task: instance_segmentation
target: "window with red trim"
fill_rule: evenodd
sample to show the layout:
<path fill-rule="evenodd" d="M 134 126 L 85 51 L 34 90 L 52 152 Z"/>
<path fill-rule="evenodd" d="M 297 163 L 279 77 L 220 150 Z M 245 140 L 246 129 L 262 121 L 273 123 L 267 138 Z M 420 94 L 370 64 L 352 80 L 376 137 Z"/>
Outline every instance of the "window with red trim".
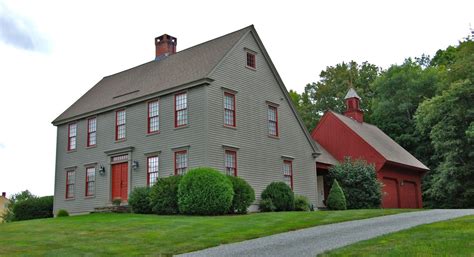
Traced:
<path fill-rule="evenodd" d="M 227 175 L 233 176 L 237 176 L 237 156 L 236 151 L 226 150 L 225 153 L 225 170 Z"/>
<path fill-rule="evenodd" d="M 88 124 L 87 127 L 88 128 L 87 133 L 87 145 L 88 147 L 97 145 L 96 144 L 96 136 L 97 124 L 97 120 L 95 117 L 93 118 L 88 119 L 87 124 Z"/>
<path fill-rule="evenodd" d="M 157 100 L 149 102 L 148 103 L 148 133 L 155 133 L 159 131 L 159 101 Z"/>
<path fill-rule="evenodd" d="M 72 123 L 68 125 L 68 151 L 71 151 L 76 149 L 77 143 L 77 123 Z"/>
<path fill-rule="evenodd" d="M 75 170 L 70 170 L 66 172 L 66 195 L 65 195 L 67 199 L 74 198 L 75 184 Z"/>
<path fill-rule="evenodd" d="M 186 92 L 182 93 L 179 93 L 175 95 L 175 127 L 179 127 L 187 125 L 188 123 L 187 94 Z"/>
<path fill-rule="evenodd" d="M 282 169 L 283 171 L 284 181 L 293 191 L 293 174 L 292 165 L 292 161 L 288 160 L 284 160 Z"/>
<path fill-rule="evenodd" d="M 186 173 L 188 166 L 188 157 L 187 150 L 182 150 L 184 151 L 179 151 L 175 152 L 175 175 L 183 175 Z"/>
<path fill-rule="evenodd" d="M 94 196 L 95 194 L 95 186 L 96 168 L 94 167 L 88 167 L 90 168 L 86 168 L 86 191 L 85 196 Z"/>
<path fill-rule="evenodd" d="M 116 112 L 116 124 L 115 131 L 116 133 L 115 138 L 116 140 L 120 140 L 125 139 L 126 135 L 126 111 L 124 110 L 120 110 Z"/>
<path fill-rule="evenodd" d="M 255 54 L 248 52 L 247 53 L 247 66 L 255 69 L 256 67 L 256 58 Z"/>
<path fill-rule="evenodd" d="M 277 136 L 279 135 L 278 126 L 278 116 L 277 107 L 269 105 L 268 108 L 268 131 L 269 135 L 273 136 Z"/>
<path fill-rule="evenodd" d="M 159 157 L 157 156 L 151 156 L 147 158 L 147 172 L 148 174 L 147 179 L 147 183 L 149 186 L 153 186 L 156 182 L 158 178 L 159 174 L 158 175 L 159 169 Z"/>
<path fill-rule="evenodd" d="M 235 127 L 236 126 L 235 103 L 235 95 L 231 93 L 225 92 L 224 95 L 224 125 L 229 126 Z"/>

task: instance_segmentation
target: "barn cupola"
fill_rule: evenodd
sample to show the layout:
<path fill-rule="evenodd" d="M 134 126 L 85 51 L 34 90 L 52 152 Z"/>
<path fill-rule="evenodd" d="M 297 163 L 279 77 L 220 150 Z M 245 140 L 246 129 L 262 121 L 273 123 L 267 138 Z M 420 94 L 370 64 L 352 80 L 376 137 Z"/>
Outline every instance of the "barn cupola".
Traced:
<path fill-rule="evenodd" d="M 162 34 L 164 35 L 155 38 L 155 45 L 156 51 L 155 60 L 160 60 L 167 57 L 168 56 L 173 54 L 176 53 L 177 38 L 170 36 L 166 34 Z"/>
<path fill-rule="evenodd" d="M 360 101 L 361 99 L 353 88 L 351 87 L 347 93 L 345 97 L 346 105 L 346 110 L 344 113 L 344 115 L 362 123 L 363 121 L 363 112 L 360 108 Z"/>

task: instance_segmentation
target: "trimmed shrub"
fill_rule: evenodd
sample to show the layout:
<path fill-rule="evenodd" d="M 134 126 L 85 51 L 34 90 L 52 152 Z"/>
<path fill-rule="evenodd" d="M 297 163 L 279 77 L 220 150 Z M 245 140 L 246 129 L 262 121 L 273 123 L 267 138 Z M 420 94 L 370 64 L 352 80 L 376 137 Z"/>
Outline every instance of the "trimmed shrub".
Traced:
<path fill-rule="evenodd" d="M 374 165 L 367 164 L 364 160 L 353 161 L 349 158 L 346 158 L 345 161 L 330 168 L 329 173 L 330 178 L 337 180 L 342 188 L 347 202 L 347 209 L 354 209 L 380 208 L 382 196 L 381 189 L 381 184 L 377 179 Z"/>
<path fill-rule="evenodd" d="M 69 214 L 66 210 L 62 209 L 57 212 L 57 217 L 65 217 L 69 216 Z"/>
<path fill-rule="evenodd" d="M 342 189 L 339 185 L 338 181 L 334 180 L 328 196 L 327 203 L 328 208 L 332 210 L 346 210 L 346 200 Z"/>
<path fill-rule="evenodd" d="M 230 213 L 234 213 L 243 214 L 247 213 L 248 207 L 252 204 L 255 199 L 255 193 L 252 187 L 243 179 L 238 177 L 232 176 L 228 176 L 228 178 L 231 182 L 233 186 L 234 195 L 231 206 L 229 210 Z"/>
<path fill-rule="evenodd" d="M 38 197 L 31 198 L 15 203 L 13 207 L 14 219 L 15 221 L 35 219 L 53 217 L 53 196 L 47 196 L 43 197 L 36 198 Z"/>
<path fill-rule="evenodd" d="M 270 199 L 275 207 L 275 211 L 290 211 L 294 209 L 294 195 L 290 187 L 286 183 L 282 182 L 273 182 L 268 185 L 261 195 L 262 200 Z"/>
<path fill-rule="evenodd" d="M 259 204 L 259 208 L 261 212 L 272 212 L 276 210 L 276 208 L 271 199 L 262 199 Z"/>
<path fill-rule="evenodd" d="M 310 206 L 309 201 L 307 198 L 307 197 L 300 195 L 296 195 L 295 198 L 295 205 L 294 210 L 297 211 L 310 211 Z"/>
<path fill-rule="evenodd" d="M 210 168 L 197 168 L 189 171 L 184 175 L 179 184 L 178 193 L 178 204 L 180 213 L 195 215 L 215 215 L 224 214 L 228 212 L 232 204 L 233 195 L 234 195 L 232 184 L 226 176 L 217 170 Z"/>
<path fill-rule="evenodd" d="M 150 203 L 150 188 L 148 187 L 137 187 L 133 189 L 133 190 L 130 194 L 128 201 L 129 206 L 130 205 L 132 212 L 142 214 L 148 214 L 152 212 L 151 206 Z"/>
<path fill-rule="evenodd" d="M 178 189 L 182 176 L 172 176 L 164 178 L 159 178 L 155 185 L 151 188 L 150 197 L 152 212 L 158 214 L 175 214 L 179 213 L 178 200 Z"/>

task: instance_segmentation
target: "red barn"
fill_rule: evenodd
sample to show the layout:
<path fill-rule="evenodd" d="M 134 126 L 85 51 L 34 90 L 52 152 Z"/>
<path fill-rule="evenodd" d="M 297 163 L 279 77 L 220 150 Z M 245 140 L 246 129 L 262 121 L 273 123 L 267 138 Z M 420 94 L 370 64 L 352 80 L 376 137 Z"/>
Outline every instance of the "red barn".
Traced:
<path fill-rule="evenodd" d="M 319 195 L 327 199 L 328 184 L 323 181 L 329 167 L 335 164 L 335 160 L 342 161 L 346 156 L 355 159 L 363 159 L 375 165 L 378 179 L 384 184 L 382 204 L 383 208 L 422 208 L 421 187 L 421 178 L 429 169 L 422 163 L 378 128 L 363 121 L 363 111 L 359 108 L 360 98 L 352 87 L 345 97 L 347 109 L 343 115 L 332 111 L 327 111 L 323 116 L 317 126 L 312 132 L 312 137 L 318 144 L 322 152 L 321 156 L 317 158 L 318 185 L 326 185 L 318 188 L 324 188 L 324 192 L 320 190 Z M 320 200 L 319 206 L 325 203 Z"/>

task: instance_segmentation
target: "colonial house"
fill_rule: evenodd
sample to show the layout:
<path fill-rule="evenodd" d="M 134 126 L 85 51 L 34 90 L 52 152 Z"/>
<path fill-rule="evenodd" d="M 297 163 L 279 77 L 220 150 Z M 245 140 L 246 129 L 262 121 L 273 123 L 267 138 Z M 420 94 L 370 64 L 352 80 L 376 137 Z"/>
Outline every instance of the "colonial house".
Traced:
<path fill-rule="evenodd" d="M 323 116 L 317 126 L 312 132 L 312 136 L 321 151 L 321 156 L 317 159 L 318 183 L 319 207 L 323 206 L 329 190 L 328 181 L 324 181 L 328 172 L 328 168 L 347 157 L 354 159 L 364 159 L 369 163 L 374 164 L 379 181 L 383 183 L 383 191 L 382 208 L 422 208 L 421 187 L 421 180 L 423 176 L 429 169 L 377 127 L 363 121 L 363 112 L 359 106 L 361 98 L 357 94 L 355 90 L 351 88 L 345 97 L 347 110 L 342 115 L 332 111 L 327 111 Z"/>
<path fill-rule="evenodd" d="M 159 177 L 184 174 L 191 168 L 203 166 L 213 167 L 229 175 L 243 177 L 255 190 L 257 198 L 265 187 L 273 181 L 285 181 L 297 194 L 306 196 L 315 206 L 317 201 L 317 191 L 315 159 L 320 152 L 296 112 L 283 83 L 254 27 L 250 26 L 181 51 L 176 51 L 177 39 L 166 34 L 154 39 L 155 55 L 154 60 L 103 78 L 52 122 L 57 128 L 57 144 L 54 199 L 54 213 L 63 208 L 73 214 L 90 212 L 95 208 L 111 205 L 113 200 L 118 199 L 126 203 L 130 192 L 136 187 L 153 185 Z"/>
<path fill-rule="evenodd" d="M 3 222 L 3 217 L 2 219 L 3 214 L 7 211 L 8 205 L 10 203 L 9 199 L 6 198 L 6 192 L 2 192 L 2 195 L 0 197 L 0 223 Z"/>

